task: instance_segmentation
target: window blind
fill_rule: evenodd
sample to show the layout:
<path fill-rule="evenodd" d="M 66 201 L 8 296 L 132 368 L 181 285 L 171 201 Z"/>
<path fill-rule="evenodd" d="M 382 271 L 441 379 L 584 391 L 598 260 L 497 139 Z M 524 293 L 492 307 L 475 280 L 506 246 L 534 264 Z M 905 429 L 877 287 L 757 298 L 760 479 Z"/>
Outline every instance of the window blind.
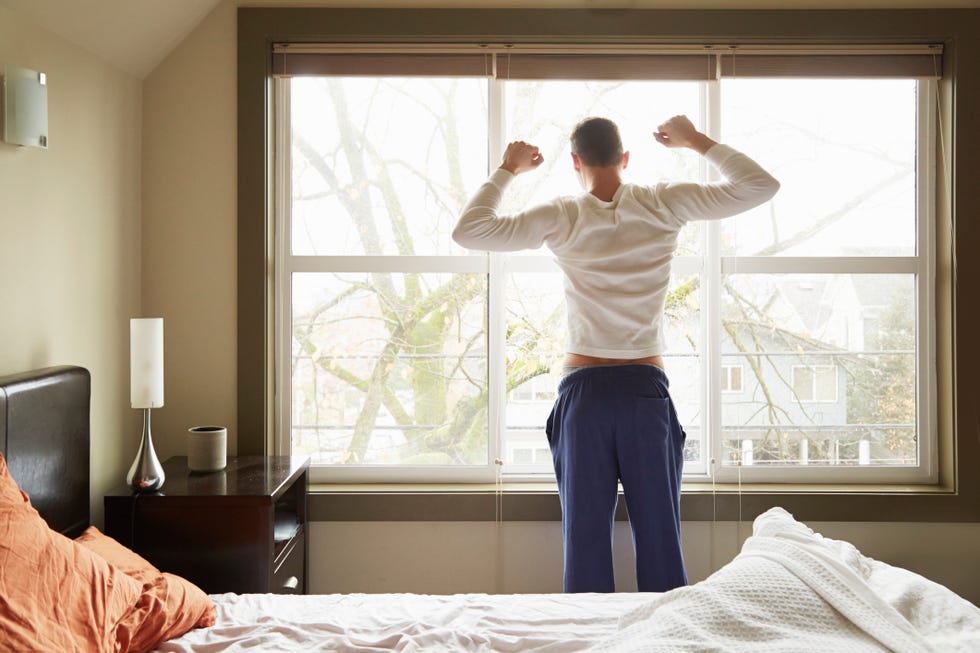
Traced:
<path fill-rule="evenodd" d="M 880 55 L 868 54 L 836 55 L 723 55 L 719 57 L 721 77 L 811 77 L 854 78 L 908 78 L 935 79 L 941 76 L 942 65 L 940 53 L 915 55 Z"/>
<path fill-rule="evenodd" d="M 708 54 L 676 55 L 664 54 L 539 54 L 504 53 L 497 56 L 496 78 L 517 80 L 564 79 L 615 80 L 624 79 L 685 80 L 701 81 L 713 79 L 716 75 L 716 57 Z"/>
<path fill-rule="evenodd" d="M 483 76 L 517 80 L 541 79 L 640 80 L 707 80 L 725 77 L 795 77 L 940 78 L 942 69 L 942 46 L 938 44 L 817 46 L 813 45 L 641 45 L 619 46 L 466 45 L 452 46 L 429 45 L 287 44 L 273 45 L 272 75 L 283 77 L 308 75 L 359 76 Z"/>
<path fill-rule="evenodd" d="M 283 77 L 319 75 L 342 76 L 449 76 L 458 77 L 489 76 L 492 72 L 492 57 L 486 54 L 434 53 L 415 53 L 409 52 L 393 53 L 295 52 L 274 53 L 273 64 L 273 75 Z"/>

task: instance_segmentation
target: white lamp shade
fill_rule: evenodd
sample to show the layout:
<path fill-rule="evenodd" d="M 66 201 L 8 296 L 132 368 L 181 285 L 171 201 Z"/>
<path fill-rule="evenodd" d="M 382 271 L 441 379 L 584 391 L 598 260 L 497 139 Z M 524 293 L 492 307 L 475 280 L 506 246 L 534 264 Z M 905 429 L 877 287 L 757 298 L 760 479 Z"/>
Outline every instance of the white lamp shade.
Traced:
<path fill-rule="evenodd" d="M 131 320 L 130 336 L 131 340 L 131 407 L 136 408 L 156 408 L 164 405 L 164 365 L 163 342 L 163 318 L 141 318 Z"/>

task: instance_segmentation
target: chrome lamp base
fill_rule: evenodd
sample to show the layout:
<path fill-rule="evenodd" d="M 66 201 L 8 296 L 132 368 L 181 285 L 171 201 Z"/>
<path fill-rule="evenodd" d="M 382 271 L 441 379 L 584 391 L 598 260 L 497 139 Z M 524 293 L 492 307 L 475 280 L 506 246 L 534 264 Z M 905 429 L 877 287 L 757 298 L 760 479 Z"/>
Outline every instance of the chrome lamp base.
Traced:
<path fill-rule="evenodd" d="M 157 457 L 153 447 L 151 433 L 150 408 L 144 408 L 144 413 L 142 438 L 136 457 L 127 475 L 127 483 L 137 492 L 145 493 L 158 491 L 164 485 L 165 475 L 162 466 Z"/>

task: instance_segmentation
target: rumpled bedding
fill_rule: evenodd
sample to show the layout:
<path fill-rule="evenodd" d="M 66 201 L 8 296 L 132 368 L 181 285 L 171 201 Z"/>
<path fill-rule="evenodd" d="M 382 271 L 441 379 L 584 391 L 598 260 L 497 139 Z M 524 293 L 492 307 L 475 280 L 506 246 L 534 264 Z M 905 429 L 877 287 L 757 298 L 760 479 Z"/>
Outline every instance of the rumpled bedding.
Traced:
<path fill-rule="evenodd" d="M 620 616 L 648 600 L 653 594 L 625 594 L 459 595 L 365 594 L 286 596 L 263 594 L 241 595 L 230 594 L 212 595 L 217 607 L 217 624 L 211 628 L 195 630 L 160 647 L 160 651 L 171 653 L 230 653 L 266 651 L 323 651 L 357 653 L 433 651 L 559 653 L 584 651 L 600 638 L 616 630 Z"/>
<path fill-rule="evenodd" d="M 974 653 L 980 651 L 980 610 L 951 591 L 916 574 L 863 556 L 852 544 L 819 536 L 780 508 L 773 508 L 756 519 L 752 534 L 734 560 L 701 583 L 662 594 L 624 616 L 617 632 L 596 645 L 598 651 L 769 653 L 799 651 L 818 653 L 858 653 L 891 651 L 895 653 Z"/>
<path fill-rule="evenodd" d="M 700 583 L 661 594 L 497 595 L 326 595 L 297 597 L 266 595 L 216 595 L 217 623 L 211 628 L 194 630 L 161 646 L 160 651 L 175 653 L 262 651 L 341 651 L 353 653 L 439 651 L 558 653 L 577 651 L 615 651 L 753 653 L 857 653 L 891 651 L 898 653 L 963 653 L 980 651 L 980 610 L 951 591 L 916 574 L 864 556 L 849 543 L 820 536 L 778 507 L 756 518 L 752 534 L 734 560 Z"/>

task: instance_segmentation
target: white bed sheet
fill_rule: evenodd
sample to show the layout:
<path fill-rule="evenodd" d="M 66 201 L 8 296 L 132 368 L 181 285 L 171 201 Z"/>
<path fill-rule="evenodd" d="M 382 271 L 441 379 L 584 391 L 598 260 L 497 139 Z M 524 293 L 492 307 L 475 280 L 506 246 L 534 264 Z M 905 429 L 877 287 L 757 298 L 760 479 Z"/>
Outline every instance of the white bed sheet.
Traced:
<path fill-rule="evenodd" d="M 849 543 L 820 536 L 778 507 L 756 518 L 753 531 L 736 558 L 702 582 L 661 594 L 493 595 L 322 595 L 318 596 L 216 595 L 217 623 L 213 628 L 196 630 L 160 646 L 161 653 L 231 653 L 259 651 L 339 651 L 354 653 L 437 651 L 551 653 L 598 651 L 669 653 L 868 653 L 886 651 L 897 653 L 980 653 L 980 610 L 946 588 L 908 571 L 865 557 Z"/>
<path fill-rule="evenodd" d="M 373 594 L 286 596 L 263 594 L 242 595 L 226 594 L 212 596 L 217 606 L 217 621 L 214 627 L 195 630 L 162 645 L 158 651 L 169 653 L 229 653 L 267 651 L 323 651 L 357 653 L 435 651 L 558 653 L 585 651 L 617 629 L 620 616 L 648 602 L 656 594 L 619 594 L 556 594 L 492 595 L 478 594 L 449 595 Z"/>

